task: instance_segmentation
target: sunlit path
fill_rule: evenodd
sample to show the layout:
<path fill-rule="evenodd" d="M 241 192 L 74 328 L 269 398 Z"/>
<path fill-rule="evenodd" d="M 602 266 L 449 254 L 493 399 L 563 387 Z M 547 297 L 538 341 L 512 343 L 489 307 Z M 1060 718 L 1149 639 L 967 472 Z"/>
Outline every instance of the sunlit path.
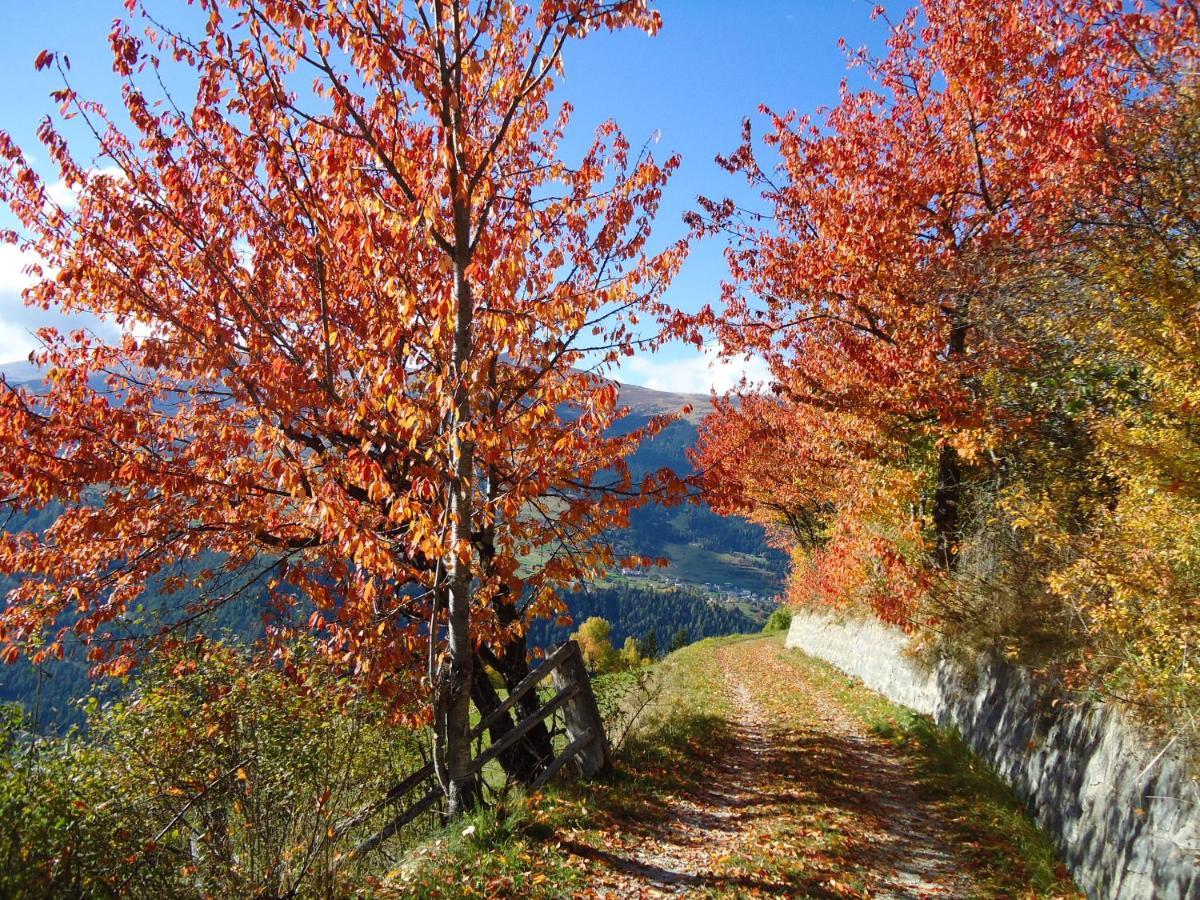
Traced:
<path fill-rule="evenodd" d="M 1003 820 L 976 791 L 952 785 L 959 773 L 938 771 L 932 757 L 946 748 L 927 746 L 904 725 L 889 735 L 877 726 L 877 718 L 898 711 L 796 652 L 783 650 L 775 637 L 704 643 L 687 649 L 670 662 L 661 710 L 665 722 L 690 720 L 691 736 L 681 744 L 689 768 L 644 766 L 650 780 L 648 804 L 632 809 L 622 805 L 607 826 L 590 833 L 568 835 L 566 846 L 589 872 L 589 885 L 581 896 L 650 897 L 675 894 L 901 898 L 995 896 L 1073 896 L 1050 854 L 1033 861 L 1016 849 L 1027 836 L 1012 830 L 1011 810 Z"/>

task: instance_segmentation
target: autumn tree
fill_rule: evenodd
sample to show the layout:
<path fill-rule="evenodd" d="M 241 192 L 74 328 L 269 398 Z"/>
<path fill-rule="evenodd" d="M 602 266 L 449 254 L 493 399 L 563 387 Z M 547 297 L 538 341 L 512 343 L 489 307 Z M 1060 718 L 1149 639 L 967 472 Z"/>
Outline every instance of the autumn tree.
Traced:
<path fill-rule="evenodd" d="M 1012 516 L 1040 536 L 1043 577 L 1051 592 L 1078 615 L 1090 653 L 1081 667 L 1090 680 L 1137 704 L 1196 746 L 1200 739 L 1200 665 L 1196 663 L 1200 642 L 1200 479 L 1200 303 L 1200 107 L 1193 78 L 1180 78 L 1170 69 L 1185 63 L 1182 54 L 1159 69 L 1165 89 L 1152 110 L 1138 110 L 1135 133 L 1112 162 L 1126 171 L 1129 177 L 1075 209 L 1077 243 L 1067 261 L 1071 275 L 1034 321 L 1074 351 L 1039 391 L 1045 404 L 1073 399 L 1088 438 L 1087 455 L 1073 468 L 1045 464 L 1003 498 Z M 1063 452 L 1043 445 L 1040 458 L 1052 460 Z"/>
<path fill-rule="evenodd" d="M 596 672 L 610 671 L 616 667 L 620 655 L 612 643 L 612 623 L 602 617 L 592 615 L 580 625 L 577 631 L 571 635 L 571 639 L 576 640 L 579 644 L 582 655 L 589 668 Z"/>
<path fill-rule="evenodd" d="M 1063 212 L 1124 175 L 1104 162 L 1129 129 L 1129 110 L 1156 95 L 1156 75 L 1142 61 L 1167 58 L 1195 32 L 1194 11 L 1187 3 L 1165 2 L 1146 12 L 1104 2 L 927 0 L 900 21 L 890 22 L 884 56 L 853 54 L 868 70 L 872 87 L 857 92 L 844 85 L 838 103 L 819 120 L 766 110 L 769 132 L 760 147 L 746 124 L 742 145 L 722 163 L 745 176 L 764 201 L 763 213 L 746 212 L 729 201 L 706 201 L 692 222 L 698 231 L 731 233 L 730 276 L 719 309 L 703 311 L 695 323 L 714 326 L 728 353 L 758 353 L 770 363 L 773 396 L 744 398 L 746 413 L 730 404 L 708 422 L 699 458 L 718 503 L 772 514 L 771 503 L 804 542 L 842 540 L 841 551 L 824 558 L 832 566 L 858 568 L 853 580 L 884 578 L 874 597 L 915 596 L 889 579 L 893 572 L 944 579 L 957 569 L 973 486 L 1003 476 L 1005 447 L 1032 422 L 1023 409 L 1012 409 L 990 388 L 994 372 L 1016 373 L 1033 364 L 1038 354 L 1012 299 L 1033 297 L 1047 259 L 1073 240 Z M 761 486 L 782 478 L 790 483 L 771 500 Z M 913 608 L 893 605 L 879 611 L 902 622 Z M 820 569 L 811 583 L 819 590 L 831 572 Z"/>
<path fill-rule="evenodd" d="M 778 398 L 751 392 L 735 401 L 720 398 L 698 441 L 693 457 L 704 471 L 709 502 L 723 515 L 743 515 L 765 526 L 769 542 L 790 554 L 791 564 L 786 599 L 794 605 L 817 604 L 839 607 L 866 606 L 890 621 L 903 621 L 929 583 L 922 565 L 913 563 L 924 556 L 922 536 L 901 502 L 920 492 L 921 476 L 904 468 L 900 454 L 887 455 L 887 433 L 869 418 L 808 409 L 802 411 Z"/>
<path fill-rule="evenodd" d="M 640 340 L 639 317 L 652 323 L 666 312 L 659 298 L 683 258 L 682 243 L 654 253 L 647 244 L 662 185 L 677 163 L 632 150 L 617 126 L 606 123 L 576 165 L 558 155 L 571 108 L 553 102 L 566 44 L 598 30 L 659 27 L 645 0 L 546 0 L 528 7 L 508 0 L 434 0 L 398 6 L 384 0 L 199 0 L 204 24 L 195 34 L 156 20 L 151 8 L 133 0 L 109 36 L 129 127 L 76 92 L 66 61 L 46 51 L 36 65 L 59 69 L 61 115 L 83 122 L 95 139 L 95 159 L 83 163 L 50 119 L 38 131 L 44 150 L 78 203 L 61 206 L 12 139 L 0 135 L 0 195 L 21 224 L 5 236 L 36 260 L 27 303 L 106 317 L 125 333 L 116 347 L 83 333 L 42 332 L 45 390 L 4 389 L 0 399 L 0 474 L 9 504 L 25 510 L 56 504 L 63 510 L 45 533 L 3 535 L 0 572 L 25 576 L 0 616 L 3 655 L 57 656 L 77 637 L 100 672 L 124 673 L 148 640 L 162 646 L 218 606 L 250 591 L 290 629 L 320 631 L 328 654 L 412 722 L 424 719 L 432 695 L 435 764 L 453 814 L 474 802 L 466 737 L 477 650 L 518 679 L 525 664 L 523 633 L 529 617 L 562 612 L 557 593 L 613 561 L 600 532 L 623 523 L 632 504 L 672 489 L 665 474 L 633 485 L 622 459 L 661 422 L 616 437 L 606 434 L 620 413 L 616 388 L 603 374 Z M 159 625 L 140 627 L 131 614 L 153 580 L 164 589 Z M 183 72 L 195 87 L 195 102 L 183 103 L 167 89 Z M 275 651 L 287 660 L 286 627 Z"/>

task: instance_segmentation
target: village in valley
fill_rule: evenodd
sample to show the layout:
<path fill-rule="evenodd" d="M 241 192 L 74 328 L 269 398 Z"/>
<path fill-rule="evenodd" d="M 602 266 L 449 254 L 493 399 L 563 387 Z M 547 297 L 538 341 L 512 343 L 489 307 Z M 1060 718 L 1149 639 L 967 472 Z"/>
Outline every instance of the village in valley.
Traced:
<path fill-rule="evenodd" d="M 653 569 L 640 569 L 625 567 L 620 570 L 618 579 L 652 588 L 686 590 L 703 595 L 709 605 L 732 609 L 740 609 L 755 618 L 765 619 L 781 602 L 778 594 L 764 594 L 728 581 L 722 583 L 706 582 L 694 582 Z M 615 574 L 610 580 L 617 581 Z"/>

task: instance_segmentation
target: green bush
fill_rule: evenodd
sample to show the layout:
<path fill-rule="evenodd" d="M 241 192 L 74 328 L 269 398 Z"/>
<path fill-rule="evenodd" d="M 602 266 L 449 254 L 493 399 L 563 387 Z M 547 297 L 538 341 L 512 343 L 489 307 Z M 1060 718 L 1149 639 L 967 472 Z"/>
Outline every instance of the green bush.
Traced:
<path fill-rule="evenodd" d="M 377 857 L 351 858 L 347 852 L 382 825 L 385 814 L 344 830 L 343 823 L 419 765 L 425 734 L 392 725 L 386 707 L 361 697 L 317 659 L 299 660 L 287 670 L 253 663 L 243 652 L 217 644 L 190 648 L 141 672 L 126 700 L 110 707 L 88 709 L 90 737 L 40 738 L 29 735 L 17 712 L 6 711 L 0 719 L 0 897 L 82 896 L 344 896 L 384 864 Z"/>
<path fill-rule="evenodd" d="M 762 629 L 764 633 L 770 633 L 782 631 L 786 631 L 790 626 L 792 618 L 792 612 L 789 606 L 778 606 L 771 614 Z"/>
<path fill-rule="evenodd" d="M 47 739 L 31 736 L 26 730 L 29 724 L 18 706 L 0 707 L 0 895 L 13 898 L 61 896 L 107 897 L 122 894 L 171 896 L 177 894 L 173 868 L 160 854 L 146 851 L 150 834 L 142 832 L 115 779 L 110 778 L 108 755 L 80 741 L 74 733 L 64 738 Z"/>

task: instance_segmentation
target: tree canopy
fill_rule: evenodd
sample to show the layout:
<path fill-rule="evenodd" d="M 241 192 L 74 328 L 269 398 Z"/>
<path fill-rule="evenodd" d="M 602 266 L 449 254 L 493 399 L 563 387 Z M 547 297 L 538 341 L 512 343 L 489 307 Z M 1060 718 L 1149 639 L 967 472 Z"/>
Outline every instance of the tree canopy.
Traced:
<path fill-rule="evenodd" d="M 146 637 L 157 640 L 230 599 L 229 583 L 267 585 L 272 611 L 284 616 L 302 598 L 312 614 L 291 626 L 318 630 L 330 654 L 411 717 L 426 717 L 433 682 L 440 746 L 451 745 L 449 769 L 462 769 L 473 652 L 521 638 L 529 616 L 562 611 L 555 590 L 591 576 L 613 559 L 599 534 L 647 495 L 673 490 L 668 474 L 633 484 L 622 459 L 665 420 L 614 437 L 606 432 L 619 413 L 616 388 L 602 373 L 640 342 L 639 316 L 653 323 L 668 312 L 659 298 L 686 253 L 682 242 L 655 253 L 647 245 L 662 186 L 678 163 L 633 150 L 614 123 L 604 124 L 577 164 L 557 154 L 571 108 L 551 101 L 566 44 L 601 29 L 657 30 L 659 19 L 643 0 L 429 3 L 202 0 L 199 32 L 178 31 L 138 2 L 109 35 L 130 131 L 73 87 L 66 61 L 44 52 L 36 65 L 60 69 L 62 115 L 83 119 L 98 142 L 98 167 L 80 162 L 51 120 L 38 132 L 45 150 L 79 200 L 72 208 L 55 203 L 22 150 L 0 134 L 0 196 L 22 225 L 4 238 L 40 258 L 43 276 L 25 295 L 30 303 L 104 315 L 126 331 L 120 346 L 104 346 L 85 334 L 42 334 L 51 384 L 43 394 L 7 387 L 0 398 L 0 471 L 9 503 L 24 511 L 57 502 L 63 510 L 44 534 L 6 534 L 0 547 L 0 571 L 24 575 L 0 618 L 3 655 L 59 656 L 68 630 L 84 640 L 101 671 L 123 673 Z M 202 601 L 167 609 L 163 626 L 141 633 L 125 621 L 151 577 L 205 551 L 223 560 L 194 577 L 206 587 Z M 196 79 L 195 102 L 187 105 L 160 86 L 172 65 Z M 537 550 L 538 566 L 519 569 Z"/>
<path fill-rule="evenodd" d="M 850 91 L 820 120 L 766 111 L 767 134 L 759 143 L 747 122 L 741 145 L 722 162 L 758 190 L 762 212 L 708 199 L 692 219 L 698 233 L 730 232 L 729 275 L 720 306 L 702 311 L 694 325 L 716 327 L 727 353 L 760 353 L 771 366 L 770 392 L 745 391 L 725 401 L 705 423 L 696 456 L 716 505 L 767 522 L 793 554 L 792 601 L 860 607 L 946 642 L 1044 663 L 1049 656 L 1121 694 L 1131 687 L 1163 711 L 1195 695 L 1195 627 L 1189 430 L 1194 423 L 1196 246 L 1190 220 L 1197 185 L 1193 142 L 1198 22 L 1194 5 L 1182 1 L 1133 6 L 1103 2 L 929 0 L 889 26 L 883 56 L 860 55 L 873 86 Z"/>

